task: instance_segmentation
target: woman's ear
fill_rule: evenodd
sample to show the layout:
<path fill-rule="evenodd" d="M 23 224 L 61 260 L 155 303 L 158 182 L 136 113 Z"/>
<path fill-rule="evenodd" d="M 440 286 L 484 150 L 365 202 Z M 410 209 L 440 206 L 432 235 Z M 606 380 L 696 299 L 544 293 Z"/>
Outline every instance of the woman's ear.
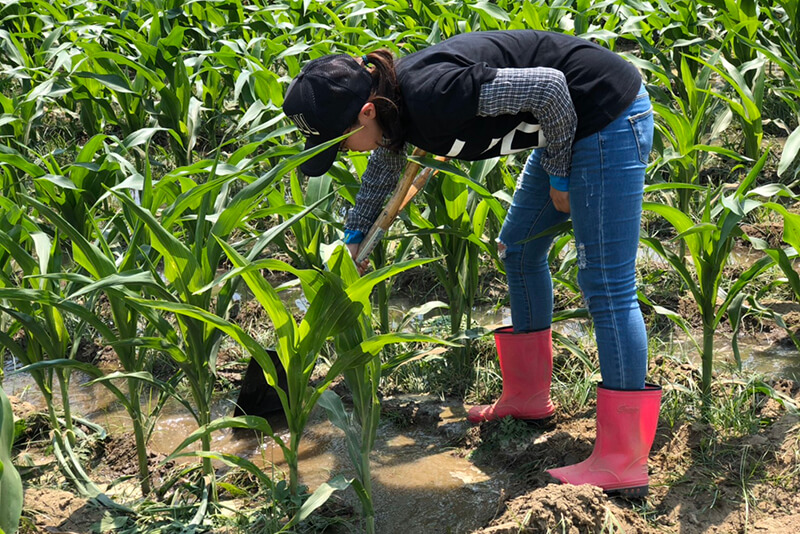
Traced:
<path fill-rule="evenodd" d="M 362 117 L 368 119 L 374 119 L 376 116 L 376 108 L 372 102 L 368 102 L 363 105 L 359 114 Z"/>

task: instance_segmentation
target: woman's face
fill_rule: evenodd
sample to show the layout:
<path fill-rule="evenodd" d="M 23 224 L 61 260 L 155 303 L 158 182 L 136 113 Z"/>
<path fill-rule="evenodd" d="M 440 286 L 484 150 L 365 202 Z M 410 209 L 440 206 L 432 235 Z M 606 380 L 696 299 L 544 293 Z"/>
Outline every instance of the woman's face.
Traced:
<path fill-rule="evenodd" d="M 350 128 L 345 133 L 356 130 L 351 136 L 344 140 L 341 146 L 341 151 L 349 151 L 362 152 L 371 151 L 379 147 L 383 138 L 383 133 L 376 119 L 376 112 L 374 104 L 368 102 L 362 108 L 358 116 L 357 124 Z"/>

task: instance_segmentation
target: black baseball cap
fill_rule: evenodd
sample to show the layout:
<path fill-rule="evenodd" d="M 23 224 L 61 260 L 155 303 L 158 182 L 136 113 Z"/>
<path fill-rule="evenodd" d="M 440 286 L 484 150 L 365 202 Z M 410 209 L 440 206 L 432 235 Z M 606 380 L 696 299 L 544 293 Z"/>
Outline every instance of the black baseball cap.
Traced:
<path fill-rule="evenodd" d="M 340 136 L 357 121 L 359 112 L 370 96 L 372 84 L 371 77 L 366 68 L 349 55 L 342 54 L 325 56 L 308 62 L 290 84 L 287 90 L 283 105 L 284 112 L 306 137 L 305 149 L 312 148 Z M 338 146 L 332 146 L 308 160 L 300 166 L 301 171 L 308 176 L 318 176 L 327 172 L 336 158 Z"/>

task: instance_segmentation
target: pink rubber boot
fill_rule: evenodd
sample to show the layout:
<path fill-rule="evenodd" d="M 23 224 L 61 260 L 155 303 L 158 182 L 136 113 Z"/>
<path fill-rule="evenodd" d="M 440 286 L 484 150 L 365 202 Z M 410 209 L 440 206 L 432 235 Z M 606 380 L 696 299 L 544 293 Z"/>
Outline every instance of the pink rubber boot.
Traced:
<path fill-rule="evenodd" d="M 593 451 L 587 460 L 574 465 L 548 470 L 549 474 L 561 482 L 574 485 L 589 484 L 600 487 L 608 494 L 617 494 L 629 497 L 644 497 L 649 492 L 647 460 L 656 432 L 661 400 L 661 387 L 648 384 L 644 390 L 634 391 L 613 390 L 598 386 L 597 397 L 597 422 L 596 439 Z"/>
<path fill-rule="evenodd" d="M 472 407 L 468 414 L 468 420 L 473 423 L 478 423 L 502 418 L 510 415 L 517 419 L 533 420 L 547 418 L 555 412 L 550 397 L 550 390 L 552 370 L 552 342 L 550 329 L 535 332 L 514 334 L 511 326 L 495 330 L 495 338 L 503 382 L 502 396 L 493 405 L 481 405 Z"/>

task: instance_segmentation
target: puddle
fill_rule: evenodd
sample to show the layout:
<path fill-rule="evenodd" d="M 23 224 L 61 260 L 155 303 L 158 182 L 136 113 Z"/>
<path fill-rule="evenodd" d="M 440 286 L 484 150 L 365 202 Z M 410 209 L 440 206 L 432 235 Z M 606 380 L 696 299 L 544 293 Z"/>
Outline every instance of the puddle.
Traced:
<path fill-rule="evenodd" d="M 486 472 L 442 445 L 445 440 L 442 428 L 417 428 L 402 430 L 385 421 L 380 428 L 371 459 L 373 496 L 376 513 L 376 531 L 387 534 L 405 534 L 409 532 L 455 532 L 469 532 L 487 523 L 492 517 L 502 487 L 509 483 L 509 474 Z M 301 442 L 299 467 L 301 483 L 313 489 L 340 473 L 350 478 L 354 476 L 343 434 L 327 420 L 323 410 L 314 409 Z M 270 440 L 260 441 L 253 435 L 224 431 L 216 434 L 212 447 L 216 450 L 235 454 L 247 458 L 267 472 L 274 468 L 285 471 L 286 466 L 279 448 Z M 169 453 L 193 427 L 190 420 L 170 417 L 159 422 L 151 448 L 157 452 Z M 445 407 L 441 410 L 439 426 L 463 424 L 465 416 Z M 288 433 L 282 420 L 278 418 L 269 418 L 274 431 L 288 442 Z M 356 510 L 360 510 L 360 504 L 354 492 L 350 488 L 341 494 L 344 500 Z M 232 406 L 229 401 L 221 401 L 219 406 Z"/>
<path fill-rule="evenodd" d="M 386 534 L 404 534 L 410 532 L 469 532 L 486 524 L 494 514 L 502 487 L 509 482 L 510 474 L 486 472 L 444 446 L 453 426 L 465 425 L 464 406 L 438 406 L 440 420 L 438 424 L 419 425 L 407 430 L 397 428 L 387 420 L 381 425 L 371 460 L 377 531 Z M 314 409 L 301 442 L 299 463 L 301 483 L 313 489 L 338 474 L 354 477 L 342 431 L 327 421 L 324 410 Z M 130 430 L 130 420 L 112 396 L 102 385 L 82 386 L 89 378 L 76 371 L 71 381 L 70 396 L 74 413 L 104 426 L 111 433 L 122 433 Z M 254 434 L 225 431 L 214 433 L 212 450 L 239 455 L 250 460 L 268 473 L 275 469 L 285 472 L 286 466 L 280 449 L 271 440 L 259 441 Z M 168 455 L 197 427 L 183 406 L 169 401 L 165 407 L 151 439 L 149 451 Z M 9 395 L 21 397 L 44 411 L 44 402 L 29 375 L 13 374 L 13 362 L 8 362 L 3 386 Z M 215 400 L 212 410 L 214 417 L 232 415 L 233 399 L 221 396 Z M 281 417 L 269 419 L 274 431 L 288 442 L 288 431 Z M 360 510 L 360 504 L 353 490 L 348 488 L 341 496 L 356 510 Z"/>
<path fill-rule="evenodd" d="M 743 370 L 763 375 L 768 378 L 784 378 L 800 382 L 800 354 L 795 347 L 788 345 L 774 344 L 766 345 L 757 338 L 743 336 L 738 339 L 739 349 Z M 591 335 L 587 320 L 571 320 L 554 323 L 553 329 L 574 340 L 594 342 L 586 339 Z M 733 368 L 736 364 L 734 355 L 731 345 L 730 335 L 715 335 L 714 350 L 714 358 L 715 364 L 722 364 Z M 701 360 L 698 350 L 685 333 L 676 329 L 673 341 L 674 346 L 671 350 L 685 353 L 689 361 L 700 368 Z M 697 342 L 702 344 L 702 336 L 698 334 Z"/>
<path fill-rule="evenodd" d="M 784 378 L 800 382 L 800 354 L 795 347 L 776 344 L 766 346 L 757 339 L 749 337 L 741 337 L 738 342 L 741 361 L 743 370 L 766 376 L 768 378 Z M 715 335 L 714 348 L 714 362 L 732 367 L 737 366 L 729 335 Z M 700 355 L 692 343 L 682 332 L 680 337 L 676 337 L 676 343 L 685 350 L 692 362 L 699 367 L 701 363 Z M 698 339 L 698 343 L 702 343 L 702 339 Z"/>

